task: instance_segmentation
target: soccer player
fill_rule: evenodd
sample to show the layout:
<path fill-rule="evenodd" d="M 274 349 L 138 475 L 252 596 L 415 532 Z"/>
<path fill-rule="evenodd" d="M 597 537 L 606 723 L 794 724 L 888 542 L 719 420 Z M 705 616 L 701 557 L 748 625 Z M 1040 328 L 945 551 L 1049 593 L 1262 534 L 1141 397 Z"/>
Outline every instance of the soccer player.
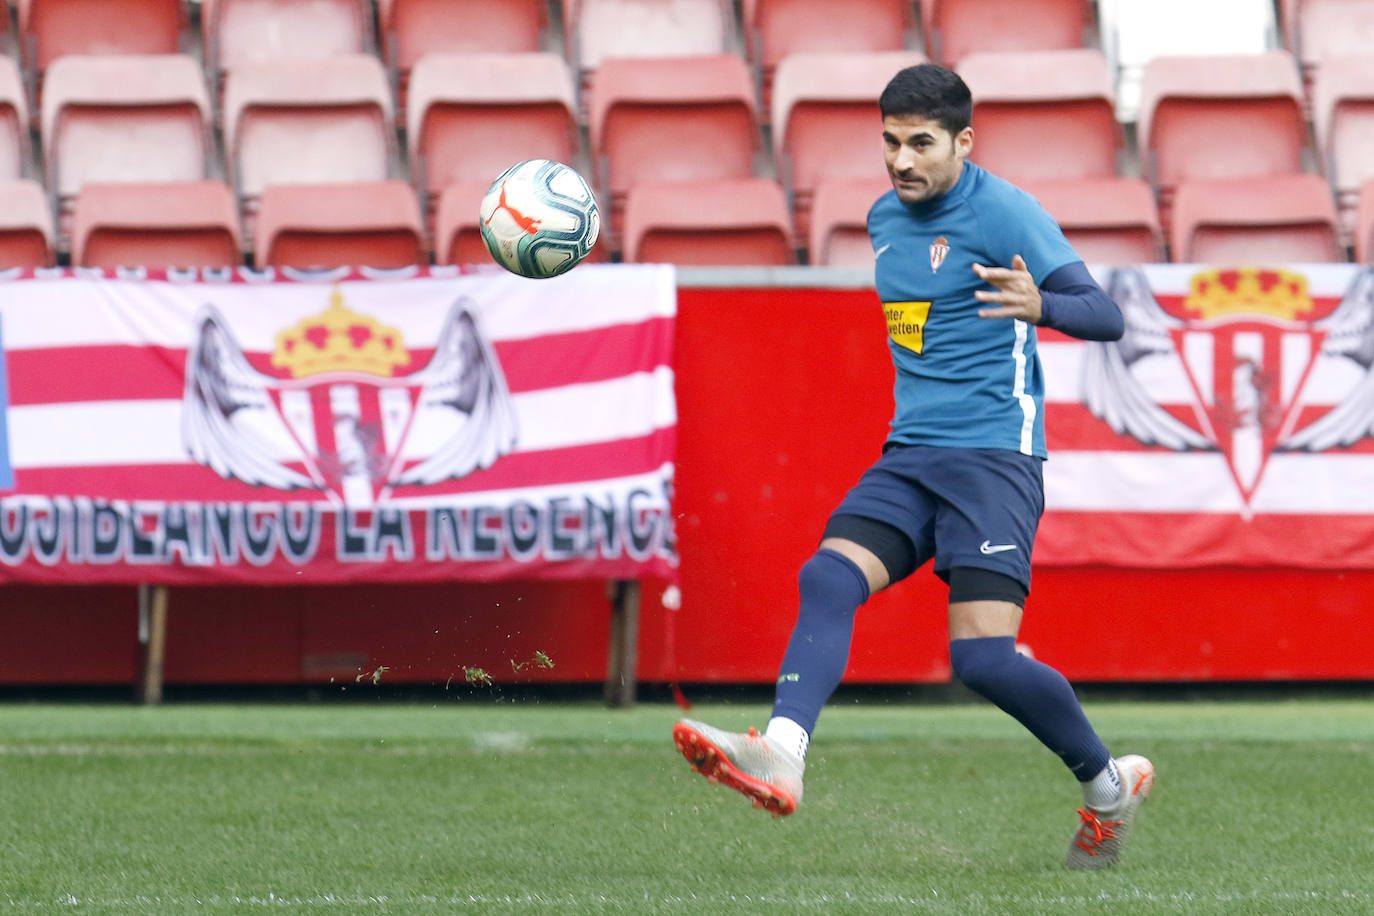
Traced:
<path fill-rule="evenodd" d="M 805 756 L 818 715 L 845 672 L 857 608 L 870 596 L 933 560 L 933 571 L 949 585 L 950 660 L 955 677 L 1014 717 L 1064 762 L 1081 784 L 1085 801 L 1066 861 L 1072 869 L 1115 865 L 1136 812 L 1153 785 L 1153 765 L 1142 756 L 1112 757 L 1092 727 L 1067 680 L 1052 668 L 1017 652 L 1015 644 L 1029 587 L 1032 545 L 1043 506 L 1043 380 L 1034 327 L 1045 326 L 1081 339 L 1116 340 L 1124 333 L 1122 313 L 1091 276 L 1052 218 L 1026 193 L 967 160 L 973 147 L 970 91 L 957 73 L 928 63 L 897 72 L 879 98 L 884 154 L 893 189 L 872 205 L 867 225 L 876 256 L 876 291 L 884 306 L 896 373 L 894 418 L 880 458 L 860 478 L 828 520 L 817 550 L 799 570 L 799 614 L 781 665 L 771 717 L 764 733 L 733 734 L 687 718 L 674 725 L 674 742 L 696 771 L 747 796 L 776 816 L 791 814 L 802 799 Z"/>

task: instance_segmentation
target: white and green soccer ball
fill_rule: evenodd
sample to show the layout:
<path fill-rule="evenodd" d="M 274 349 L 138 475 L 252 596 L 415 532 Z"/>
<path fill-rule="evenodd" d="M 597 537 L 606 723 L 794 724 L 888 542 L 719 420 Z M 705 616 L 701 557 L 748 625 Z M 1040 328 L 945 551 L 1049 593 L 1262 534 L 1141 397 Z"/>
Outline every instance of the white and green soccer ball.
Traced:
<path fill-rule="evenodd" d="M 535 159 L 517 163 L 498 176 L 485 195 L 480 206 L 480 233 L 487 249 L 496 262 L 512 272 L 529 278 L 542 279 L 562 274 L 578 264 L 590 253 L 599 235 L 600 213 L 594 194 L 585 179 L 573 168 L 551 160 Z"/>

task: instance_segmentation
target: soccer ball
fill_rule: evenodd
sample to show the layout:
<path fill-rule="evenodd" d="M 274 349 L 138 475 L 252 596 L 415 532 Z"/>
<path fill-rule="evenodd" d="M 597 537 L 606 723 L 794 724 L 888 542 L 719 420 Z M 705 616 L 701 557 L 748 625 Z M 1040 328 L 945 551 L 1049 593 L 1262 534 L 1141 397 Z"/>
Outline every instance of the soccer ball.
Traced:
<path fill-rule="evenodd" d="M 497 263 L 514 273 L 534 279 L 550 278 L 570 270 L 589 254 L 598 237 L 600 226 L 599 208 L 590 187 L 577 171 L 563 164 L 536 158 L 515 164 L 495 179 L 481 202 L 479 230 L 486 247 Z"/>

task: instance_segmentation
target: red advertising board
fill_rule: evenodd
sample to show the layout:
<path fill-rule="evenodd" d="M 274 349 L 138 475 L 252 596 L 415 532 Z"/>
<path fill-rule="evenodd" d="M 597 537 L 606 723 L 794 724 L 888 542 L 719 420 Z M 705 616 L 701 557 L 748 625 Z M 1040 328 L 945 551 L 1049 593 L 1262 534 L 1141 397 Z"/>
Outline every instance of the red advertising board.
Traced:
<path fill-rule="evenodd" d="M 1039 336 L 1047 383 L 1047 503 L 1021 642 L 1078 682 L 1374 678 L 1374 483 L 1365 392 L 1369 390 L 1367 271 L 1350 265 L 1227 273 L 1185 264 L 1099 275 L 1122 303 L 1133 329 L 1119 346 L 1093 347 L 1046 331 Z M 696 274 L 680 277 L 671 342 L 676 413 L 671 506 L 680 566 L 644 576 L 638 678 L 651 683 L 772 683 L 795 615 L 797 569 L 814 548 L 825 518 L 881 447 L 891 409 L 892 372 L 881 309 L 871 288 L 739 284 L 708 286 Z M 431 581 L 277 586 L 208 583 L 173 587 L 166 676 L 169 682 L 323 682 L 387 667 L 388 680 L 442 683 L 466 665 L 483 665 L 499 679 L 596 682 L 606 671 L 608 597 L 601 580 L 465 582 L 452 575 Z M 136 663 L 132 591 L 111 585 L 61 589 L 11 584 L 0 641 L 4 682 L 131 681 Z M 851 682 L 940 682 L 948 679 L 944 588 L 927 569 L 869 601 L 859 614 L 847 678 Z M 535 650 L 549 654 L 556 668 L 515 671 Z"/>
<path fill-rule="evenodd" d="M 1040 336 L 1047 383 L 1047 501 L 1021 640 L 1077 680 L 1223 680 L 1374 677 L 1374 477 L 1369 331 L 1374 314 L 1369 270 L 1341 264 L 1279 272 L 1164 265 L 1102 274 L 1133 326 L 1119 345 L 1088 345 L 1047 331 Z M 774 289 L 681 289 L 679 296 L 679 540 L 684 559 L 673 668 L 689 680 L 771 682 L 795 614 L 797 571 L 845 490 L 877 454 L 890 417 L 892 374 L 880 309 L 871 289 Z M 943 585 L 924 569 L 861 608 L 847 678 L 853 682 L 943 681 L 948 678 Z M 1102 389 L 1110 383 L 1124 389 L 1113 407 Z M 1322 429 L 1345 430 L 1319 441 Z"/>

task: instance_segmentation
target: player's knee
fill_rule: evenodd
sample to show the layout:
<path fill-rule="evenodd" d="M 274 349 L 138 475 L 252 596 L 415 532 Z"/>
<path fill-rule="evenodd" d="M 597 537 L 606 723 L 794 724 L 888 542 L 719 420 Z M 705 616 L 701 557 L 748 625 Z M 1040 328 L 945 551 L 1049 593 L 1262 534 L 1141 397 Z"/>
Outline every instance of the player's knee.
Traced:
<path fill-rule="evenodd" d="M 866 577 L 855 563 L 843 555 L 828 549 L 820 549 L 802 565 L 799 575 L 799 590 L 804 603 L 813 603 L 829 607 L 846 607 L 852 603 L 855 607 L 867 599 L 869 592 Z"/>
<path fill-rule="evenodd" d="M 985 637 L 983 638 L 957 639 L 950 642 L 950 657 L 952 672 L 969 689 L 984 695 L 997 693 L 1011 672 L 1017 659 L 1014 637 Z"/>

